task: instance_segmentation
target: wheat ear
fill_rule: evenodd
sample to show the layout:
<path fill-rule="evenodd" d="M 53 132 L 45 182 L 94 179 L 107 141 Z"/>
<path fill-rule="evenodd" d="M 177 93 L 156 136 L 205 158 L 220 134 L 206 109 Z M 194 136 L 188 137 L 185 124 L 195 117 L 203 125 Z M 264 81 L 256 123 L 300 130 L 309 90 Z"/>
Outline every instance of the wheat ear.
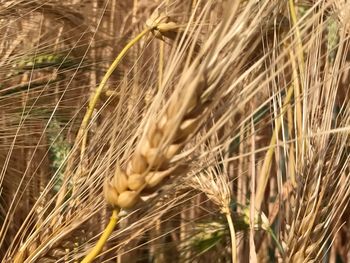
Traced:
<path fill-rule="evenodd" d="M 229 229 L 231 241 L 231 253 L 232 263 L 237 263 L 237 251 L 236 232 L 234 224 L 232 217 L 231 210 L 232 195 L 228 175 L 225 171 L 219 172 L 221 173 L 216 172 L 217 167 L 212 166 L 206 171 L 197 175 L 194 179 L 192 183 L 190 179 L 190 186 L 201 191 L 216 205 L 220 208 L 220 212 L 226 218 Z"/>
<path fill-rule="evenodd" d="M 109 79 L 120 63 L 123 58 L 131 48 L 150 32 L 157 37 L 162 39 L 167 38 L 172 38 L 180 31 L 180 27 L 170 20 L 169 16 L 163 14 L 159 14 L 157 10 L 152 15 L 146 22 L 146 26 L 145 29 L 129 42 L 122 50 L 108 69 L 106 73 L 103 77 L 99 85 L 95 91 L 90 97 L 87 109 L 77 134 L 76 141 L 80 146 L 80 165 L 82 165 L 86 149 L 87 138 L 88 134 L 88 126 L 92 116 L 94 110 L 107 83 Z M 56 207 L 58 207 L 62 204 L 64 197 L 66 194 L 66 188 L 61 190 L 56 202 Z M 78 178 L 76 178 L 80 175 L 79 168 L 77 173 L 73 179 L 73 185 L 76 186 Z M 68 164 L 67 168 L 70 166 Z"/>
<path fill-rule="evenodd" d="M 116 171 L 114 176 L 111 180 L 107 180 L 104 185 L 104 194 L 107 202 L 118 209 L 130 209 L 136 206 L 140 202 L 143 191 L 153 189 L 160 185 L 166 178 L 180 170 L 180 166 L 174 166 L 169 163 L 177 153 L 183 148 L 185 144 L 192 136 L 198 128 L 202 117 L 206 110 L 205 102 L 201 100 L 201 91 L 205 89 L 206 85 L 204 74 L 201 74 L 185 89 L 173 96 L 164 113 L 154 121 L 150 122 L 144 136 L 138 144 L 134 153 L 124 169 L 117 165 Z M 99 242 L 100 246 L 89 253 L 83 261 L 85 263 L 93 261 L 92 252 L 96 255 L 101 250 L 104 243 Z M 183 100 L 184 94 L 188 94 L 187 99 Z M 178 110 L 180 107 L 180 115 Z"/>
<path fill-rule="evenodd" d="M 197 87 L 189 86 L 189 88 L 195 90 L 194 94 L 190 95 L 184 108 L 185 116 L 179 121 L 177 117 L 179 103 L 184 94 L 180 94 L 171 101 L 165 114 L 160 118 L 158 123 L 150 124 L 149 128 L 146 135 L 140 142 L 125 171 L 118 164 L 115 175 L 111 181 L 106 181 L 104 185 L 104 193 L 106 201 L 113 206 L 118 208 L 114 209 L 112 217 L 106 229 L 96 245 L 83 260 L 84 263 L 92 262 L 102 249 L 109 236 L 117 223 L 117 215 L 120 209 L 127 209 L 131 208 L 139 202 L 142 190 L 152 188 L 157 186 L 176 169 L 166 166 L 176 153 L 181 150 L 185 142 L 197 127 L 199 122 L 199 115 L 195 117 L 188 117 L 200 108 L 199 87 L 203 88 L 204 83 L 202 78 L 201 81 L 195 80 L 194 82 Z M 126 46 L 109 69 L 94 96 L 91 98 L 88 110 L 84 118 L 83 123 L 79 132 L 83 138 L 81 156 L 83 156 L 86 142 L 86 128 L 97 100 L 107 80 L 129 48 L 149 32 L 153 33 L 155 37 L 163 39 L 164 37 L 173 38 L 174 34 L 177 34 L 179 27 L 173 22 L 169 21 L 169 17 L 163 14 L 156 15 L 152 15 L 146 22 L 146 29 L 144 30 Z M 164 149 L 160 150 L 161 143 L 167 141 L 173 142 Z M 177 126 L 175 134 L 173 129 Z"/>
<path fill-rule="evenodd" d="M 235 59 L 222 59 L 222 55 L 226 52 L 233 56 L 237 50 L 236 36 L 241 30 L 230 26 L 238 8 L 240 1 L 228 5 L 232 8 L 225 15 L 222 23 L 218 25 L 196 58 L 185 67 L 176 87 L 164 108 L 154 117 L 148 118 L 139 141 L 135 144 L 135 149 L 125 165 L 116 164 L 116 172 L 111 180 L 106 180 L 104 184 L 104 194 L 107 202 L 117 209 L 125 210 L 132 209 L 141 203 L 143 197 L 147 195 L 162 184 L 169 176 L 182 172 L 184 165 L 175 165 L 175 157 L 198 131 L 211 109 L 219 103 L 221 97 L 225 95 L 223 82 L 225 74 L 234 63 Z M 150 24 L 154 34 L 162 33 L 166 37 L 172 37 L 174 32 L 179 33 L 178 28 L 165 17 L 161 17 L 157 20 L 153 20 L 155 25 Z M 196 45 L 196 39 L 191 39 L 192 43 Z M 206 10 L 210 10 L 210 4 L 208 4 Z M 230 46 L 234 51 L 230 53 Z M 102 246 L 97 249 L 102 250 Z M 181 158 L 187 155 L 183 154 Z M 83 261 L 87 263 L 92 261 Z"/>

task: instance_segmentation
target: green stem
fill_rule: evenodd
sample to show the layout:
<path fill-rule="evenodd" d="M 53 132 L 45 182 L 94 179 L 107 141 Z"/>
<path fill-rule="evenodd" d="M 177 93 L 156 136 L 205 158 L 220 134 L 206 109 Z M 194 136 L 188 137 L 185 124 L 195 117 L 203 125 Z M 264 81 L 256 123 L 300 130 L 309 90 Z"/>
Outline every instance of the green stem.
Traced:
<path fill-rule="evenodd" d="M 278 239 L 271 228 L 270 226 L 267 230 L 267 231 L 270 235 L 273 240 L 276 244 L 277 247 L 279 251 L 283 256 L 284 252 L 283 248 Z"/>

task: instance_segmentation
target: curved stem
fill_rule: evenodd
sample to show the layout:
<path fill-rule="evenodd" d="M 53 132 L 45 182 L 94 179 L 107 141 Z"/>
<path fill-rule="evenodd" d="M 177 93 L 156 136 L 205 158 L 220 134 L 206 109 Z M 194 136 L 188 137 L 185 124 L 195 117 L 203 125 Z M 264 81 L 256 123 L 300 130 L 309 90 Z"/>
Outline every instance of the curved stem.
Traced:
<path fill-rule="evenodd" d="M 82 263 L 89 263 L 93 261 L 98 255 L 107 241 L 109 237 L 113 231 L 118 221 L 118 215 L 119 211 L 115 209 L 113 212 L 109 222 L 103 233 L 98 241 L 91 251 L 89 252 L 81 262 Z"/>
<path fill-rule="evenodd" d="M 229 212 L 229 208 L 228 210 L 225 214 L 228 224 L 230 232 L 231 240 L 231 247 L 232 263 L 237 263 L 237 255 L 236 238 L 235 230 L 234 226 L 230 211 Z"/>
<path fill-rule="evenodd" d="M 80 160 L 82 161 L 84 157 L 86 147 L 87 137 L 87 127 L 88 125 L 96 105 L 108 80 L 122 59 L 130 48 L 134 45 L 144 36 L 153 29 L 147 27 L 127 44 L 119 54 L 111 65 L 102 79 L 94 94 L 92 94 L 89 100 L 89 104 L 86 112 L 84 116 L 78 132 L 76 138 L 76 142 L 80 143 L 81 139 L 81 145 Z M 55 208 L 59 207 L 62 203 L 66 194 L 67 189 L 66 184 L 67 178 L 64 178 L 63 188 L 58 197 L 56 201 Z M 69 165 L 67 165 L 67 169 L 69 169 Z M 53 225 L 56 221 L 54 219 Z M 78 170 L 79 172 L 80 166 Z M 74 188 L 74 182 L 73 185 Z"/>
<path fill-rule="evenodd" d="M 91 117 L 100 96 L 108 80 L 122 59 L 130 48 L 134 45 L 144 36 L 152 30 L 151 28 L 146 28 L 129 42 L 118 55 L 114 61 L 108 69 L 106 73 L 102 79 L 94 94 L 90 98 L 88 108 L 85 114 L 78 133 L 77 137 L 78 141 L 82 136 L 81 149 L 81 157 L 83 157 L 85 151 L 87 136 L 87 132 L 86 130 Z"/>

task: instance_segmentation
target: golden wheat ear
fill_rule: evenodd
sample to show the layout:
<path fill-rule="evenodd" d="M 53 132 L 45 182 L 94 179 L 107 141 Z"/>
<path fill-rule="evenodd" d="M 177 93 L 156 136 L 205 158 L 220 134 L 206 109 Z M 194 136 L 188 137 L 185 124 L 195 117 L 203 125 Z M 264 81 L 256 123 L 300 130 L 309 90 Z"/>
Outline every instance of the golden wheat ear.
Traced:
<path fill-rule="evenodd" d="M 0 4 L 0 261 L 20 263 L 81 262 L 231 262 L 350 262 L 349 231 L 350 214 L 349 145 L 350 117 L 349 96 L 349 3 L 344 0 L 310 1 L 237 0 L 163 0 L 104 1 L 52 0 L 21 1 L 7 0 Z"/>

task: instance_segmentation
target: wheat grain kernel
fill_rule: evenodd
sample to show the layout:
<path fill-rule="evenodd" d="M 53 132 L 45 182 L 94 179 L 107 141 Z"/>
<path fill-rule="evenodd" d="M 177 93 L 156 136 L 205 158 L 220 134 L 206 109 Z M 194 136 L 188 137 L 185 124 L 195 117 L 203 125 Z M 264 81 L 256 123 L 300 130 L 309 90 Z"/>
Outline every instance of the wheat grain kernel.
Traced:
<path fill-rule="evenodd" d="M 143 175 L 139 174 L 133 174 L 128 177 L 128 188 L 131 190 L 136 190 L 134 191 L 141 189 L 141 188 L 145 183 L 145 179 Z"/>
<path fill-rule="evenodd" d="M 166 177 L 170 176 L 171 170 L 166 170 L 168 171 L 158 172 L 151 172 L 146 176 L 146 180 L 147 184 L 146 188 L 152 188 L 158 186 Z"/>
<path fill-rule="evenodd" d="M 103 190 L 105 199 L 108 203 L 112 205 L 116 205 L 118 201 L 118 197 L 119 195 L 117 189 L 113 187 L 109 181 L 107 180 L 104 184 Z"/>
<path fill-rule="evenodd" d="M 120 194 L 118 200 L 117 205 L 121 208 L 125 209 L 132 208 L 140 199 L 139 194 L 135 191 L 124 191 L 124 192 Z"/>
<path fill-rule="evenodd" d="M 119 165 L 118 164 L 116 171 L 116 172 L 112 180 L 112 184 L 116 189 L 119 193 L 121 193 L 128 189 L 128 179 L 126 173 L 121 169 Z"/>
<path fill-rule="evenodd" d="M 157 29 L 160 33 L 175 32 L 177 31 L 178 27 L 176 23 L 174 22 L 169 22 L 167 23 L 159 23 L 161 24 L 157 25 Z"/>
<path fill-rule="evenodd" d="M 128 162 L 127 170 L 127 174 L 131 174 L 136 173 L 140 174 L 144 172 L 147 169 L 148 165 L 146 158 L 139 152 L 137 150 L 129 163 Z"/>
<path fill-rule="evenodd" d="M 156 124 L 153 124 L 150 128 L 148 135 L 148 139 L 151 147 L 152 148 L 158 147 L 163 139 L 163 132 L 159 129 L 158 128 Z"/>
<path fill-rule="evenodd" d="M 165 152 L 165 158 L 169 160 L 181 149 L 182 145 L 183 144 L 173 144 L 169 146 L 168 147 Z"/>
<path fill-rule="evenodd" d="M 178 132 L 177 140 L 182 140 L 186 138 L 195 131 L 198 126 L 198 124 L 200 121 L 200 119 L 198 118 L 196 119 L 192 119 L 186 120 L 181 123 L 180 128 Z"/>
<path fill-rule="evenodd" d="M 157 148 L 152 148 L 150 149 L 149 149 L 147 154 L 145 156 L 147 160 L 147 161 L 151 167 L 157 167 L 161 168 L 167 165 L 167 160 L 162 152 Z"/>

